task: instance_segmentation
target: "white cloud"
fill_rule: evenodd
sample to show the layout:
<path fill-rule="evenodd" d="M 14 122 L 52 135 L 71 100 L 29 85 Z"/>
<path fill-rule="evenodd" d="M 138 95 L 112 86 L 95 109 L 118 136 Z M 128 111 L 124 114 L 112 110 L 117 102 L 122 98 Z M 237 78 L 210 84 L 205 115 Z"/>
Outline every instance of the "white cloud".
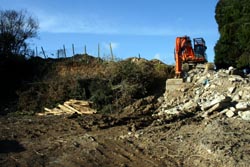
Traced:
<path fill-rule="evenodd" d="M 197 29 L 190 29 L 181 27 L 165 26 L 160 27 L 148 25 L 125 25 L 122 23 L 114 21 L 113 18 L 107 18 L 100 16 L 96 14 L 87 13 L 83 15 L 74 15 L 62 12 L 58 13 L 54 12 L 47 12 L 39 9 L 34 12 L 37 16 L 40 24 L 40 32 L 65 33 L 82 33 L 105 34 L 115 34 L 138 35 L 153 35 L 166 36 L 170 35 L 179 36 L 186 35 L 193 36 L 201 34 L 201 30 Z M 202 33 L 209 34 L 213 33 L 213 31 L 209 30 L 202 29 Z M 177 19 L 180 21 L 182 18 Z"/>
<path fill-rule="evenodd" d="M 98 33 L 103 34 L 101 33 L 108 34 L 112 34 L 117 32 L 116 28 L 108 21 L 106 21 L 102 18 L 97 17 L 99 16 L 90 16 L 92 15 L 81 17 L 83 16 L 65 15 L 61 13 L 60 14 L 50 13 L 49 13 L 41 11 L 37 13 L 38 19 L 40 23 L 40 31 L 42 32 L 63 33 Z"/>

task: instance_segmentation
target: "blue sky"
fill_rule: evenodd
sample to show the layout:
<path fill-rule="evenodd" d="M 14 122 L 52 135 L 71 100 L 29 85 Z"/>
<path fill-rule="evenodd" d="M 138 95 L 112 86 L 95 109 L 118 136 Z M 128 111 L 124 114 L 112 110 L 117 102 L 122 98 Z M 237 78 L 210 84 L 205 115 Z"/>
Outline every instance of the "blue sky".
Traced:
<path fill-rule="evenodd" d="M 16 10 L 25 9 L 36 18 L 38 19 L 40 28 L 38 34 L 39 38 L 31 40 L 31 48 L 36 48 L 40 51 L 42 45 L 47 55 L 51 57 L 55 54 L 57 49 L 62 49 L 64 44 L 67 50 L 67 55 L 72 55 L 72 44 L 74 44 L 76 53 L 83 53 L 85 44 L 87 47 L 87 52 L 92 55 L 97 56 L 98 43 L 100 44 L 101 52 L 101 57 L 109 55 L 109 42 L 113 47 L 113 51 L 115 56 L 123 59 L 136 56 L 140 54 L 142 58 L 151 59 L 157 58 L 168 64 L 174 64 L 173 52 L 176 37 L 187 35 L 192 38 L 199 37 L 203 37 L 206 41 L 208 49 L 207 48 L 208 61 L 214 61 L 214 46 L 219 38 L 217 24 L 214 18 L 216 5 L 219 0 L 188 0 L 95 0 L 0 0 L 0 10 L 12 9 Z"/>

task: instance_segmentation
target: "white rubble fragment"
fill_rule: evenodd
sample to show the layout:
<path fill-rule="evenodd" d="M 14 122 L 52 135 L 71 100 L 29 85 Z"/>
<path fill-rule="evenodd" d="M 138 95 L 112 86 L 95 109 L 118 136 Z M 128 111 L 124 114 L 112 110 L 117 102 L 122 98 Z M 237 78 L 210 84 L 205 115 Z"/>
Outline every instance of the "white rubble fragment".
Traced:
<path fill-rule="evenodd" d="M 234 95 L 232 100 L 235 101 L 239 101 L 241 98 L 242 97 L 238 94 L 235 95 L 235 97 Z"/>
<path fill-rule="evenodd" d="M 231 95 L 235 90 L 236 89 L 234 85 L 233 87 L 229 87 L 228 90 L 228 91 Z"/>
<path fill-rule="evenodd" d="M 173 107 L 175 108 L 171 108 L 166 110 L 163 110 L 157 114 L 160 115 L 158 116 L 168 114 L 173 115 L 181 113 L 180 112 L 177 107 Z"/>
<path fill-rule="evenodd" d="M 226 112 L 226 116 L 230 118 L 233 117 L 235 113 L 233 111 L 229 110 Z"/>
<path fill-rule="evenodd" d="M 216 97 L 211 101 L 209 101 L 205 103 L 201 106 L 201 108 L 203 111 L 208 109 L 215 105 L 215 104 L 222 103 L 230 101 L 230 98 L 226 96 L 222 95 Z"/>
<path fill-rule="evenodd" d="M 242 102 L 238 102 L 235 107 L 236 107 L 237 110 L 239 110 L 243 111 L 249 109 L 250 109 L 250 102 L 246 102 L 244 101 Z"/>
<path fill-rule="evenodd" d="M 244 80 L 241 76 L 237 75 L 230 75 L 229 81 L 233 82 L 240 81 L 244 81 Z"/>
<path fill-rule="evenodd" d="M 197 107 L 199 106 L 198 103 L 191 100 L 190 101 L 184 104 L 182 108 L 184 110 L 189 112 L 193 112 L 196 111 Z"/>
<path fill-rule="evenodd" d="M 191 83 L 192 81 L 192 77 L 190 76 L 188 76 L 186 80 L 186 82 Z"/>
<path fill-rule="evenodd" d="M 243 120 L 250 121 L 250 111 L 245 111 L 243 112 L 242 111 L 238 112 L 239 115 Z"/>
<path fill-rule="evenodd" d="M 234 107 L 230 107 L 229 110 L 231 110 L 233 112 L 237 111 L 236 110 Z"/>

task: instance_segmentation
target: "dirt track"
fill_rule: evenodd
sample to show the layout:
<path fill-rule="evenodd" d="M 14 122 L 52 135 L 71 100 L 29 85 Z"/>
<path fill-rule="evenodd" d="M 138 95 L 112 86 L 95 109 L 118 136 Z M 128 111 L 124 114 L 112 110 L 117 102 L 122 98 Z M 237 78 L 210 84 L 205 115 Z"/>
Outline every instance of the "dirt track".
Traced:
<path fill-rule="evenodd" d="M 230 119 L 221 117 L 211 120 L 205 120 L 194 116 L 161 122 L 157 118 L 153 118 L 149 113 L 143 116 L 142 113 L 125 114 L 107 116 L 101 115 L 92 115 L 84 116 L 74 115 L 70 117 L 58 116 L 51 116 L 41 117 L 35 116 L 1 117 L 0 120 L 0 166 L 49 166 L 53 167 L 58 166 L 126 166 L 193 166 L 247 166 L 250 159 L 250 123 L 239 119 Z"/>

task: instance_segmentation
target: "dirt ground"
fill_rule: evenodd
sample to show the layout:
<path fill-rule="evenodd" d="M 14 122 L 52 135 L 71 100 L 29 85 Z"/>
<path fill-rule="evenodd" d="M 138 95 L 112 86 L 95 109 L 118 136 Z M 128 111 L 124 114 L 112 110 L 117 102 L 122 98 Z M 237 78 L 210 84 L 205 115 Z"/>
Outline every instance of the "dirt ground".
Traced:
<path fill-rule="evenodd" d="M 249 166 L 250 158 L 250 122 L 235 118 L 228 118 L 221 116 L 211 119 L 206 119 L 193 115 L 182 117 L 175 117 L 163 120 L 152 116 L 153 109 L 153 105 L 147 105 L 139 109 L 127 108 L 123 113 L 106 115 L 98 114 L 88 115 L 50 116 L 0 116 L 0 166 L 5 167 L 12 167 L 17 166 L 24 167 L 28 166 L 71 167 L 80 167 L 119 166 L 123 167 L 136 166 L 140 167 L 165 166 L 176 167 L 180 166 L 195 167 L 209 166 L 214 167 L 222 166 L 233 167 L 244 167 Z"/>

